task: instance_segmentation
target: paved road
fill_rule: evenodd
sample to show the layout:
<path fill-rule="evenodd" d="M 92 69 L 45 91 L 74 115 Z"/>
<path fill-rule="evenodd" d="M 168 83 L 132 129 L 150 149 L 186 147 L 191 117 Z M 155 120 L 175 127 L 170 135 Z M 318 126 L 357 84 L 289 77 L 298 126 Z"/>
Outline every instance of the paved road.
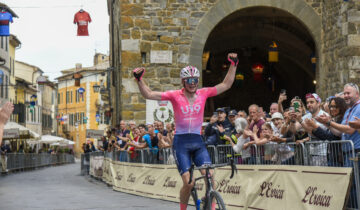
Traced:
<path fill-rule="evenodd" d="M 162 209 L 171 210 L 180 208 L 177 203 L 141 197 L 114 191 L 104 183 L 80 175 L 80 167 L 79 163 L 60 166 L 49 167 L 32 171 L 16 173 L 5 176 L 0 176 L 0 209 L 3 210 L 68 210 L 72 209 L 77 210 L 100 210 L 104 209 L 108 210 L 119 209 L 136 209 L 157 210 Z"/>

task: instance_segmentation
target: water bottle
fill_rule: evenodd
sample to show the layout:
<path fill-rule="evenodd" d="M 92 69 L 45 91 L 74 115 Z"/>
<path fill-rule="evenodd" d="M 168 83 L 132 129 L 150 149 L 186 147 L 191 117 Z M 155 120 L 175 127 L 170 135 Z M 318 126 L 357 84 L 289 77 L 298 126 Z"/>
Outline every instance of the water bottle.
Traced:
<path fill-rule="evenodd" d="M 199 210 L 200 210 L 201 201 L 199 198 L 196 202 L 196 209 Z"/>

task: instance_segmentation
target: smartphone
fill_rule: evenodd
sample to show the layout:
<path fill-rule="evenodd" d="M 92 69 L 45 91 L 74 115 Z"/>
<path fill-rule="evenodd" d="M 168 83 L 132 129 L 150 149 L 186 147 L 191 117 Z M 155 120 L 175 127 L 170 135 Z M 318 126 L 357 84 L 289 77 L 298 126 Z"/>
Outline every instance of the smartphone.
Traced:
<path fill-rule="evenodd" d="M 286 94 L 286 89 L 281 89 L 280 93 L 282 94 Z"/>
<path fill-rule="evenodd" d="M 300 107 L 299 102 L 296 101 L 293 103 L 294 109 L 295 112 L 299 112 L 299 105 Z"/>
<path fill-rule="evenodd" d="M 218 116 L 218 112 L 213 112 L 214 117 L 215 116 Z"/>

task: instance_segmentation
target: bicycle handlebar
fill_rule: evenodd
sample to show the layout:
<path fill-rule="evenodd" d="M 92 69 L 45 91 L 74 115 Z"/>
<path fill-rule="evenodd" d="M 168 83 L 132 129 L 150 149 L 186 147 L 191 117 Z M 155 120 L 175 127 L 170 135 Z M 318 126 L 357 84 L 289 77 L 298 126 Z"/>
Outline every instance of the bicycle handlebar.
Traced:
<path fill-rule="evenodd" d="M 214 169 L 216 168 L 230 165 L 231 167 L 231 174 L 230 179 L 232 179 L 234 175 L 234 172 L 235 170 L 237 174 L 237 169 L 235 165 L 234 158 L 232 158 L 231 157 L 230 162 L 221 164 L 215 164 L 205 165 L 197 167 L 194 166 L 194 164 L 192 164 L 189 170 L 190 176 L 188 184 L 191 184 L 193 176 L 193 173 L 194 169 L 200 170 L 203 169 Z"/>

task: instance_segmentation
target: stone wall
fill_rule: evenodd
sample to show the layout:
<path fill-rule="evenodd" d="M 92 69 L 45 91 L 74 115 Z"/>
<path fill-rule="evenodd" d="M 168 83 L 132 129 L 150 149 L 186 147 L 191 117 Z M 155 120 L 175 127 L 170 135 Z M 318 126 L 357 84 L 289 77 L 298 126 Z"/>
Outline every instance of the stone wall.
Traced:
<path fill-rule="evenodd" d="M 112 66 L 116 67 L 113 74 L 112 93 L 112 105 L 114 109 L 114 119 L 113 124 L 118 123 L 119 119 L 129 120 L 134 119 L 138 122 L 145 122 L 145 100 L 140 94 L 136 84 L 133 79 L 131 70 L 138 66 L 146 67 L 145 81 L 153 91 L 163 91 L 180 88 L 179 72 L 181 68 L 190 62 L 193 63 L 194 58 L 190 58 L 194 32 L 205 25 L 199 26 L 203 17 L 209 12 L 214 5 L 221 1 L 227 1 L 226 5 L 231 5 L 232 0 L 120 0 L 112 1 L 108 0 L 109 5 L 112 9 L 111 17 L 113 21 L 111 25 L 111 39 Z M 259 0 L 251 2 L 250 0 L 239 0 L 236 4 L 250 4 L 269 5 L 276 4 L 280 5 L 289 4 L 289 8 L 302 10 L 304 8 L 292 8 L 300 1 L 306 2 L 322 19 L 321 46 L 318 46 L 320 59 L 317 76 L 318 84 L 317 91 L 323 96 L 335 93 L 346 81 L 357 81 L 356 70 L 360 65 L 359 56 L 360 50 L 359 1 L 353 1 L 345 2 L 338 0 Z M 172 62 L 163 64 L 150 63 L 150 54 L 151 50 L 168 50 L 172 52 Z M 332 88 L 327 88 L 330 83 Z M 208 37 L 202 37 L 202 41 Z"/>
<path fill-rule="evenodd" d="M 345 83 L 352 82 L 359 84 L 360 80 L 359 74 L 360 64 L 360 1 L 347 1 L 349 2 L 330 0 L 332 1 L 324 1 L 323 3 L 322 26 L 323 24 L 322 57 L 320 65 L 321 69 L 321 73 L 318 79 L 321 85 L 318 87 L 318 91 L 322 97 L 326 97 L 342 91 Z"/>

